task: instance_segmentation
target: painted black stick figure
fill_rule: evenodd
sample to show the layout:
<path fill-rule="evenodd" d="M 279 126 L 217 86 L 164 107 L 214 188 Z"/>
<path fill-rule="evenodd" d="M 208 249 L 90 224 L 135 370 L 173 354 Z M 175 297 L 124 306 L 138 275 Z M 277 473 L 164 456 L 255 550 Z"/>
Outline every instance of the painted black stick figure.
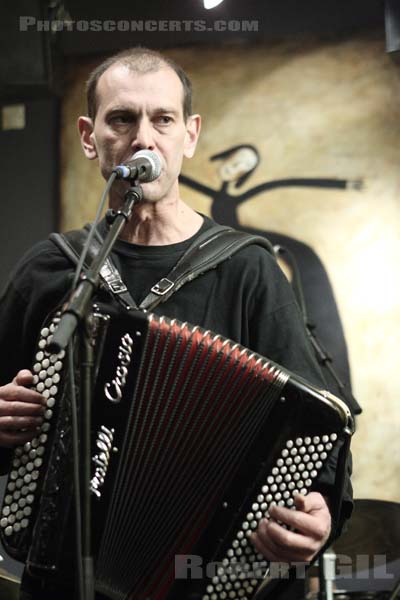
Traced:
<path fill-rule="evenodd" d="M 211 198 L 211 216 L 215 221 L 255 234 L 267 237 L 274 245 L 286 248 L 294 258 L 300 276 L 308 318 L 317 328 L 318 338 L 324 347 L 332 357 L 336 372 L 349 390 L 350 402 L 355 413 L 360 412 L 360 408 L 351 395 L 351 381 L 347 350 L 343 329 L 332 287 L 325 268 L 319 257 L 310 246 L 299 240 L 273 231 L 266 231 L 242 225 L 239 221 L 237 210 L 240 205 L 257 195 L 264 194 L 273 189 L 288 187 L 302 187 L 345 190 L 352 189 L 362 190 L 363 184 L 361 179 L 352 180 L 335 178 L 289 178 L 273 180 L 255 186 L 240 194 L 230 194 L 230 187 L 240 188 L 256 169 L 260 161 L 260 155 L 255 145 L 241 144 L 209 157 L 211 161 L 221 161 L 218 172 L 221 180 L 221 188 L 214 189 L 185 175 L 180 176 L 181 183 Z M 328 381 L 334 391 L 336 386 L 334 382 Z"/>

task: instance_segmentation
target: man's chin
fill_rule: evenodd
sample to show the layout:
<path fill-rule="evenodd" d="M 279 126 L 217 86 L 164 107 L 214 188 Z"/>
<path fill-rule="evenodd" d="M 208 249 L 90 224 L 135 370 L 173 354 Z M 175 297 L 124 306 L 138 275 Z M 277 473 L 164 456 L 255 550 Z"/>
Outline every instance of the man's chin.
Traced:
<path fill-rule="evenodd" d="M 143 192 L 143 202 L 155 203 L 159 201 L 163 198 L 164 194 L 158 181 L 153 181 L 155 182 L 141 183 L 140 186 Z M 126 193 L 129 189 L 130 186 L 128 181 L 124 180 L 114 181 L 113 188 L 113 194 L 118 200 L 118 205 L 120 205 L 123 201 Z"/>
<path fill-rule="evenodd" d="M 150 182 L 141 184 L 143 192 L 143 201 L 149 202 L 151 203 L 155 203 L 162 199 L 163 195 L 158 182 L 154 181 L 155 182 Z"/>

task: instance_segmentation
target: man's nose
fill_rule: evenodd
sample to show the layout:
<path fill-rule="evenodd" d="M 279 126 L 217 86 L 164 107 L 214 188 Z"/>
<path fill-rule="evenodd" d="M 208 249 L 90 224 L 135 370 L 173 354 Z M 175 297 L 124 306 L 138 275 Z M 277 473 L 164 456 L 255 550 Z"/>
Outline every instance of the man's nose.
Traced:
<path fill-rule="evenodd" d="M 132 149 L 134 153 L 140 150 L 145 149 L 154 150 L 154 143 L 153 130 L 151 122 L 145 119 L 141 119 L 138 123 L 136 129 L 134 138 L 132 142 Z"/>

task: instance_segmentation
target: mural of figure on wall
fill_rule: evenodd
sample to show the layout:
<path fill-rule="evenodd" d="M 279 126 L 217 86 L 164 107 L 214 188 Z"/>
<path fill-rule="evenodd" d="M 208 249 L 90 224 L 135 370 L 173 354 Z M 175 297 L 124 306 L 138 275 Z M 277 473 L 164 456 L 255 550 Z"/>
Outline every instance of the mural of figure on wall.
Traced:
<path fill-rule="evenodd" d="M 180 176 L 181 183 L 211 198 L 211 215 L 216 221 L 253 234 L 267 237 L 273 245 L 282 249 L 281 255 L 286 263 L 284 271 L 292 275 L 298 274 L 304 299 L 308 320 L 312 325 L 321 346 L 332 359 L 334 368 L 339 378 L 345 385 L 348 391 L 346 398 L 353 411 L 357 414 L 362 411 L 351 393 L 351 377 L 346 343 L 342 325 L 332 287 L 322 261 L 311 247 L 299 240 L 274 231 L 263 230 L 246 226 L 240 223 L 237 210 L 239 206 L 251 198 L 277 188 L 296 187 L 305 187 L 327 189 L 362 189 L 362 179 L 350 180 L 335 178 L 289 178 L 267 181 L 238 194 L 230 193 L 231 188 L 240 188 L 259 165 L 260 155 L 255 145 L 241 144 L 211 156 L 210 161 L 221 161 L 218 172 L 221 180 L 221 188 L 214 189 L 185 175 Z M 324 369 L 324 373 L 333 391 L 339 391 L 336 383 L 329 372 Z"/>

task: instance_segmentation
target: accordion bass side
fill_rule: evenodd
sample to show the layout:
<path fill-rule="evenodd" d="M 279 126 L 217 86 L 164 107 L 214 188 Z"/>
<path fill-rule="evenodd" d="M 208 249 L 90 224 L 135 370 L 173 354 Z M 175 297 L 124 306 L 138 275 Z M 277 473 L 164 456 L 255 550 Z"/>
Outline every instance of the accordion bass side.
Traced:
<path fill-rule="evenodd" d="M 354 425 L 349 410 L 341 400 L 312 386 L 272 362 L 223 337 L 189 324 L 140 312 L 124 314 L 107 309 L 96 312 L 97 377 L 93 398 L 93 476 L 91 480 L 96 591 L 113 600 L 153 600 L 253 598 L 269 567 L 248 539 L 262 518 L 268 518 L 271 505 L 278 504 L 294 508 L 294 495 L 315 489 L 328 464 L 337 463 L 334 487 L 340 497 L 346 456 Z M 72 495 L 71 407 L 66 355 L 48 355 L 46 345 L 59 320 L 56 315 L 42 328 L 33 366 L 36 389 L 47 397 L 48 407 L 42 429 L 33 441 L 16 449 L 4 496 L 0 525 L 1 541 L 9 554 L 26 562 L 32 573 L 54 572 L 63 547 Z"/>

